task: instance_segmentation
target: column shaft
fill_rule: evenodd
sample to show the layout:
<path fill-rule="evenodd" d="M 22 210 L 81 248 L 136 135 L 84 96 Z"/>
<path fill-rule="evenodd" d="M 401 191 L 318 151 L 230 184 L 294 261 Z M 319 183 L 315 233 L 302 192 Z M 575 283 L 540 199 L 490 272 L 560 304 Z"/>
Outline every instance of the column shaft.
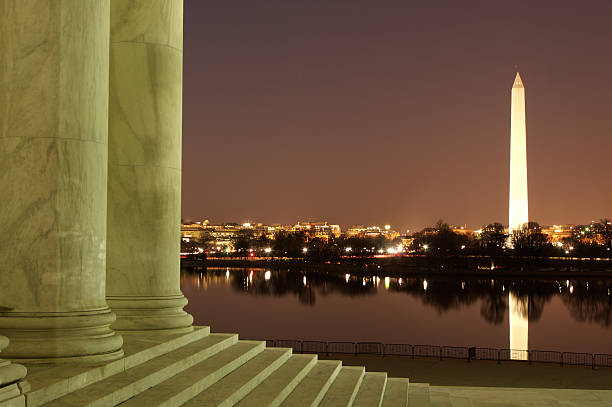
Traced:
<path fill-rule="evenodd" d="M 44 362 L 109 360 L 122 356 L 122 338 L 109 328 L 115 318 L 105 301 L 106 213 L 109 20 L 109 0 L 3 0 L 0 4 L 0 182 L 0 331 L 11 339 L 3 355 L 10 358 Z"/>
<path fill-rule="evenodd" d="M 154 330 L 172 333 L 192 330 L 193 318 L 182 309 L 187 302 L 180 290 L 180 243 L 182 116 L 182 0 L 111 0 L 110 89 L 109 114 L 109 145 L 107 299 L 118 318 L 113 328 L 124 331 Z"/>

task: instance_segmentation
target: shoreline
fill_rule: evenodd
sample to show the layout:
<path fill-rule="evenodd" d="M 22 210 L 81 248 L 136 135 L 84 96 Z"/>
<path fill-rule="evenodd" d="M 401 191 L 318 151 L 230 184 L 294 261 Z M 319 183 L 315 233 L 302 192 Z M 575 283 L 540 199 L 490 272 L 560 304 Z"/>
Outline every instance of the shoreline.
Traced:
<path fill-rule="evenodd" d="M 492 279 L 499 278 L 542 278 L 549 279 L 564 278 L 595 278 L 612 279 L 612 264 L 606 262 L 606 267 L 593 261 L 583 260 L 564 261 L 544 259 L 497 259 L 501 265 L 490 269 L 491 260 L 482 258 L 460 258 L 448 259 L 416 258 L 380 258 L 346 261 L 334 264 L 318 263 L 284 259 L 256 259 L 252 260 L 236 259 L 221 259 L 215 258 L 204 260 L 181 260 L 181 268 L 215 268 L 220 267 L 243 268 L 265 268 L 277 270 L 287 269 L 292 270 L 339 274 L 348 274 L 362 276 L 370 276 L 384 274 L 391 277 L 422 276 L 441 277 L 466 277 Z"/>

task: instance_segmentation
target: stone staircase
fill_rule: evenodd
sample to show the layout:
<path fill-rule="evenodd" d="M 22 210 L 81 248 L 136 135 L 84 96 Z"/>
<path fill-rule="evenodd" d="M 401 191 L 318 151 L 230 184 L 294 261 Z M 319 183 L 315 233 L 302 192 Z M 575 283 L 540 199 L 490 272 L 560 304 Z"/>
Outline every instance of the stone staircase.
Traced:
<path fill-rule="evenodd" d="M 518 389 L 474 387 L 440 387 L 422 383 L 411 383 L 405 378 L 388 378 L 386 373 L 366 372 L 363 367 L 343 366 L 341 361 L 319 360 L 317 355 L 295 354 L 288 348 L 266 348 L 265 342 L 240 340 L 236 334 L 211 334 L 208 327 L 198 327 L 192 333 L 177 335 L 125 334 L 125 357 L 102 366 L 60 365 L 54 366 L 30 365 L 27 379 L 31 388 L 26 394 L 26 406 L 70 407 L 75 406 L 230 406 L 247 407 L 278 406 L 291 407 L 314 406 L 326 407 L 335 406 L 421 407 L 540 406 L 571 406 L 586 405 L 595 407 L 612 405 L 612 392 L 584 390 L 582 394 L 569 392 L 559 399 L 559 389 Z M 590 404 L 580 404 L 575 401 L 588 398 Z"/>
<path fill-rule="evenodd" d="M 85 367 L 76 365 L 60 365 L 56 366 L 30 365 L 27 379 L 32 388 L 26 395 L 26 406 L 70 407 L 77 406 L 237 406 L 243 407 L 280 406 L 383 406 L 387 407 L 408 406 L 409 379 L 388 378 L 386 373 L 368 372 L 362 367 L 343 366 L 341 361 L 319 360 L 317 355 L 293 354 L 291 348 L 266 348 L 264 341 L 239 340 L 237 334 L 211 334 L 207 327 L 200 327 L 187 334 L 156 337 L 139 334 L 124 334 L 126 356 L 122 359 L 100 366 Z"/>

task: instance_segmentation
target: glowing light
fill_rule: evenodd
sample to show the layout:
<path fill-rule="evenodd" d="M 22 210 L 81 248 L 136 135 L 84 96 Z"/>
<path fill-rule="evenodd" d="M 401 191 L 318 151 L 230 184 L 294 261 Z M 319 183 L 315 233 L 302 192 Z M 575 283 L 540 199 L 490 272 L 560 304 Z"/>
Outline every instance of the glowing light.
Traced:
<path fill-rule="evenodd" d="M 466 289 L 465 288 L 465 282 L 462 282 L 461 285 L 462 290 Z"/>
<path fill-rule="evenodd" d="M 366 280 L 367 279 L 363 278 L 362 285 L 365 286 L 366 286 Z"/>
<path fill-rule="evenodd" d="M 264 275 L 265 280 L 270 280 L 271 276 L 271 271 L 267 270 Z"/>
<path fill-rule="evenodd" d="M 265 253 L 269 253 L 273 250 L 269 247 L 268 247 L 264 249 L 264 250 Z"/>
<path fill-rule="evenodd" d="M 560 247 L 564 246 L 563 245 L 563 243 L 561 242 L 557 242 L 557 246 Z"/>
<path fill-rule="evenodd" d="M 403 279 L 401 278 L 398 279 L 398 284 L 401 286 L 403 283 Z"/>
<path fill-rule="evenodd" d="M 303 278 L 303 285 L 306 286 L 307 284 L 307 279 L 305 275 Z"/>
<path fill-rule="evenodd" d="M 391 226 L 387 224 L 387 225 L 384 226 L 385 231 L 386 230 L 390 230 Z"/>
<path fill-rule="evenodd" d="M 389 277 L 385 277 L 384 282 L 386 291 L 387 289 L 388 291 L 390 284 L 390 279 Z"/>
<path fill-rule="evenodd" d="M 387 251 L 388 254 L 395 254 L 396 252 L 396 250 L 392 248 L 388 248 Z"/>
<path fill-rule="evenodd" d="M 573 294 L 574 288 L 573 284 L 572 286 L 569 287 L 569 290 L 570 294 Z"/>
<path fill-rule="evenodd" d="M 250 271 L 249 276 L 249 282 L 252 283 L 253 275 L 253 271 Z"/>
<path fill-rule="evenodd" d="M 513 86 L 511 93 L 511 119 L 510 174 L 509 207 L 509 232 L 520 230 L 521 226 L 529 222 L 528 212 L 527 159 L 526 136 L 525 105 L 525 89 L 521 86 Z M 520 76 L 518 72 L 514 82 L 520 85 L 521 81 Z"/>
<path fill-rule="evenodd" d="M 465 249 L 466 246 L 465 245 L 461 245 L 461 248 L 462 250 Z"/>
<path fill-rule="evenodd" d="M 566 280 L 566 287 L 569 287 L 570 284 L 569 280 Z"/>
<path fill-rule="evenodd" d="M 346 247 L 345 250 L 347 252 L 351 252 L 352 250 L 352 248 L 350 247 Z"/>
<path fill-rule="evenodd" d="M 428 285 L 428 284 L 427 280 L 424 280 L 423 283 L 423 288 L 426 292 Z"/>
<path fill-rule="evenodd" d="M 305 253 L 309 250 L 305 247 L 303 249 L 304 254 Z"/>
<path fill-rule="evenodd" d="M 229 279 L 230 275 L 230 273 L 228 269 L 226 272 L 226 279 Z"/>
<path fill-rule="evenodd" d="M 345 274 L 345 279 L 346 283 L 348 283 L 350 278 L 350 274 L 346 273 L 348 274 Z"/>
<path fill-rule="evenodd" d="M 426 250 L 430 247 L 426 244 L 425 244 L 422 246 L 424 250 Z"/>
<path fill-rule="evenodd" d="M 248 223 L 243 223 L 243 224 L 242 226 L 246 228 L 250 228 L 251 226 L 251 224 L 247 222 Z"/>

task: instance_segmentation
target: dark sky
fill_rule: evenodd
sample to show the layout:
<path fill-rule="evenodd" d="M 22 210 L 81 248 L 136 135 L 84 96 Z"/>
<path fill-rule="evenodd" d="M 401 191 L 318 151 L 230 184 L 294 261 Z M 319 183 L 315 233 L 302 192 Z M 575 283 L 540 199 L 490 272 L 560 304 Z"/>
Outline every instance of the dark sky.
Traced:
<path fill-rule="evenodd" d="M 517 65 L 526 87 L 530 219 L 544 224 L 585 222 L 612 214 L 612 3 L 608 1 L 482 1 L 236 0 L 185 0 L 184 37 L 183 217 L 197 220 L 280 223 L 291 223 L 301 220 L 326 220 L 343 225 L 390 223 L 400 229 L 419 229 L 441 218 L 450 223 L 476 227 L 496 220 L 507 224 L 509 176 L 510 92 Z"/>

